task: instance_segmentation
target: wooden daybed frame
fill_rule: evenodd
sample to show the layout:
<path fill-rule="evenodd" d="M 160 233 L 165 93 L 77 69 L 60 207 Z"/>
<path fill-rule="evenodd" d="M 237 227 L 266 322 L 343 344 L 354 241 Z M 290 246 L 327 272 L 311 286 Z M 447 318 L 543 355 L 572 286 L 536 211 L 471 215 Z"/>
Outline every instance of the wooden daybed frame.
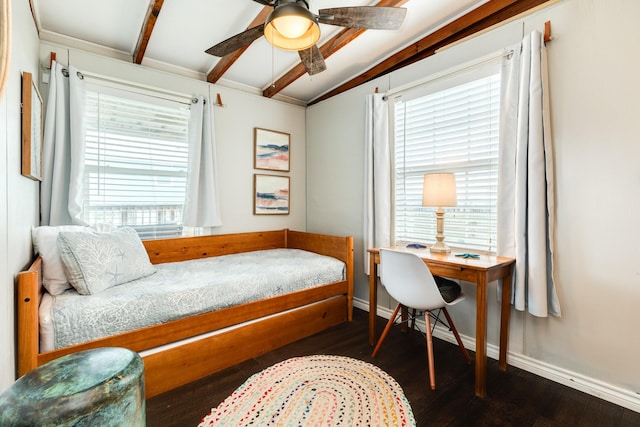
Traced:
<path fill-rule="evenodd" d="M 38 307 L 43 291 L 41 276 L 42 262 L 38 256 L 26 271 L 18 273 L 18 321 L 18 376 L 22 375 L 39 366 L 64 355 L 97 347 L 125 347 L 140 353 L 144 361 L 146 398 L 151 397 L 328 328 L 352 319 L 353 277 L 353 238 L 286 230 L 143 241 L 151 261 L 155 264 L 267 249 L 282 248 L 302 249 L 337 258 L 346 264 L 346 280 L 178 320 L 43 353 L 39 353 L 39 334 Z M 217 333 L 201 338 L 182 341 L 213 331 Z"/>

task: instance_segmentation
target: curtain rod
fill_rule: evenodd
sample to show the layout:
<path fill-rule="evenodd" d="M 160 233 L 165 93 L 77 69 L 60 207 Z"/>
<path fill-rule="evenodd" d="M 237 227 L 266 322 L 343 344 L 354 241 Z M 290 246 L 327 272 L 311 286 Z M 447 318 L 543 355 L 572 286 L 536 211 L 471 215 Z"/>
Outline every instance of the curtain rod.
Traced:
<path fill-rule="evenodd" d="M 80 73 L 85 77 L 92 79 L 123 86 L 139 90 L 142 89 L 150 92 L 149 95 L 157 97 L 160 94 L 170 97 L 175 101 L 187 104 L 196 103 L 193 102 L 194 96 L 153 86 L 138 83 L 134 83 L 123 79 L 111 77 L 99 74 L 84 71 Z"/>
<path fill-rule="evenodd" d="M 89 77 L 96 79 L 133 87 L 137 89 L 142 88 L 148 89 L 154 93 L 151 96 L 157 95 L 157 93 L 162 93 L 172 97 L 177 102 L 186 104 L 193 103 L 197 103 L 197 97 L 192 97 L 183 93 L 171 91 L 141 84 L 134 84 L 128 81 L 120 79 L 109 77 L 103 75 L 78 71 L 77 75 L 80 79 L 84 79 L 85 74 Z M 55 61 L 57 56 L 56 52 L 51 51 L 48 66 L 42 66 L 46 69 L 51 70 L 53 61 Z M 216 100 L 212 105 L 224 108 L 225 106 L 222 100 L 220 93 L 217 93 Z M 69 72 L 67 68 L 63 68 L 62 73 L 65 77 L 69 77 Z M 203 101 L 206 106 L 207 102 L 207 98 L 203 96 Z"/>
<path fill-rule="evenodd" d="M 131 87 L 138 89 L 142 88 L 154 93 L 148 93 L 146 95 L 158 97 L 158 93 L 161 93 L 167 96 L 171 96 L 173 101 L 185 104 L 195 104 L 198 102 L 198 98 L 181 93 L 158 88 L 151 86 L 134 83 L 119 79 L 108 77 L 102 75 L 78 71 L 76 73 L 79 79 L 84 79 L 87 75 L 87 77 L 108 82 Z M 65 77 L 69 77 L 69 71 L 67 68 L 63 68 L 61 72 Z M 218 93 L 218 103 L 213 105 L 224 107 L 224 104 L 222 104 L 220 95 Z M 208 101 L 204 96 L 202 102 L 206 105 Z"/>
<path fill-rule="evenodd" d="M 77 71 L 77 77 L 81 79 L 88 78 L 131 88 L 144 91 L 147 95 L 157 97 L 161 94 L 174 101 L 188 105 L 197 102 L 197 98 L 187 94 L 143 84 L 135 83 L 122 79 L 107 76 L 90 72 L 82 71 Z M 56 58 L 55 52 L 51 52 L 50 57 L 49 69 L 51 69 L 52 63 Z M 62 73 L 65 77 L 69 77 L 69 70 L 66 66 L 62 68 Z"/>

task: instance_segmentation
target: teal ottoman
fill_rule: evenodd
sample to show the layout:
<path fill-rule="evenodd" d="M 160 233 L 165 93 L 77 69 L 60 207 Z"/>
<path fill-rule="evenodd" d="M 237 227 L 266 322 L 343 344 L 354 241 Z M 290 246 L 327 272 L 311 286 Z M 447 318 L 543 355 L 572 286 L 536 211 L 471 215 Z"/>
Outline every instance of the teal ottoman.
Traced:
<path fill-rule="evenodd" d="M 20 378 L 0 396 L 0 426 L 145 426 L 145 400 L 143 367 L 143 361 L 137 353 L 123 348 L 101 348 L 71 354 L 52 361 L 29 372 Z"/>

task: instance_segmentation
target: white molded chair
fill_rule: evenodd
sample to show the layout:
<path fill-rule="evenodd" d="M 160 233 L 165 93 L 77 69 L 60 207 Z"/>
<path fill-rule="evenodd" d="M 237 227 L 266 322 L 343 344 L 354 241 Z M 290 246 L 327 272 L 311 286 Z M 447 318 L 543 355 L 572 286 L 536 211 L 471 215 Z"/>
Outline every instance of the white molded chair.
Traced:
<path fill-rule="evenodd" d="M 430 382 L 431 389 L 435 389 L 435 377 L 432 342 L 432 331 L 430 317 L 444 323 L 429 312 L 433 310 L 442 309 L 446 317 L 449 328 L 451 329 L 468 364 L 470 364 L 471 360 L 463 344 L 446 307 L 450 305 L 455 305 L 466 297 L 461 293 L 454 301 L 448 303 L 443 299 L 432 273 L 422 259 L 414 253 L 398 251 L 387 249 L 380 249 L 380 278 L 387 291 L 398 303 L 390 319 L 380 337 L 372 354 L 375 357 L 388 333 L 395 322 L 401 308 L 405 309 L 412 308 L 413 312 L 412 328 L 415 321 L 415 310 L 424 311 Z"/>

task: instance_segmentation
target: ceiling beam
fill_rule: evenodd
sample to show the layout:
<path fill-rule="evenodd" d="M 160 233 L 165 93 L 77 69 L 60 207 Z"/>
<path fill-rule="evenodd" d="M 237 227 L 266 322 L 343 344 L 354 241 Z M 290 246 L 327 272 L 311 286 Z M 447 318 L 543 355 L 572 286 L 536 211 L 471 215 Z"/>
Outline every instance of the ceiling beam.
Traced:
<path fill-rule="evenodd" d="M 141 64 L 150 38 L 158 16 L 165 0 L 152 0 L 145 19 L 133 56 L 134 63 Z"/>
<path fill-rule="evenodd" d="M 210 83 L 216 83 L 223 75 L 240 57 L 249 47 L 251 43 L 221 58 L 207 75 L 207 81 Z M 247 29 L 253 28 L 264 23 L 273 9 L 273 6 L 265 6 L 248 26 Z"/>
<path fill-rule="evenodd" d="M 330 39 L 319 48 L 322 55 L 325 59 L 344 47 L 364 32 L 366 29 L 346 28 Z M 271 98 L 308 72 L 303 64 L 299 63 L 287 72 L 275 82 L 263 91 L 263 96 Z M 374 6 L 381 7 L 393 7 L 400 6 L 409 0 L 381 0 Z"/>
<path fill-rule="evenodd" d="M 552 3 L 556 0 L 491 0 L 405 48 L 351 80 L 311 101 L 309 106 L 332 97 L 367 82 L 435 54 L 437 50 L 462 39 L 468 37 L 546 3 Z"/>

